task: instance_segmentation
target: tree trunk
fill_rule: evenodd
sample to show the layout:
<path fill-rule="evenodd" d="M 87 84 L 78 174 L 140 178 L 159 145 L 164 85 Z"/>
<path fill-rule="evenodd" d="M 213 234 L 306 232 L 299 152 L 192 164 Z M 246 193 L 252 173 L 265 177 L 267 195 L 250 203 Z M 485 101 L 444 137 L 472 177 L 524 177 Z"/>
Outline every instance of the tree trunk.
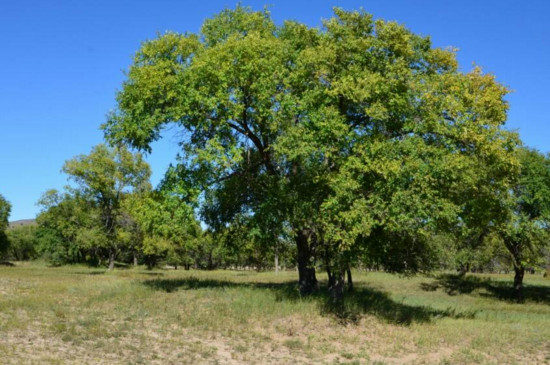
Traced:
<path fill-rule="evenodd" d="M 353 285 L 351 269 L 348 266 L 347 273 L 348 291 L 351 292 L 352 292 L 354 288 Z"/>
<path fill-rule="evenodd" d="M 345 274 L 346 274 L 345 270 L 339 269 L 333 274 L 334 279 L 334 283 L 329 289 L 334 309 L 339 311 L 343 309 L 344 300 Z"/>
<path fill-rule="evenodd" d="M 329 265 L 327 263 L 326 268 L 326 270 L 328 278 L 328 285 L 329 291 L 335 284 L 335 277 L 332 272 Z"/>
<path fill-rule="evenodd" d="M 213 264 L 212 251 L 210 251 L 208 257 L 207 269 L 209 270 L 213 270 L 214 269 Z"/>
<path fill-rule="evenodd" d="M 115 261 L 115 254 L 114 250 L 111 250 L 109 256 L 109 263 L 108 270 L 110 270 L 110 271 L 114 269 Z"/>
<path fill-rule="evenodd" d="M 278 254 L 276 251 L 274 259 L 275 269 L 275 273 L 278 274 L 279 270 L 279 259 Z"/>
<path fill-rule="evenodd" d="M 328 286 L 329 290 L 335 283 L 335 278 L 332 272 L 331 267 L 331 262 L 329 252 L 329 246 L 325 244 L 324 247 L 325 247 L 324 254 L 324 262 L 326 271 L 328 278 Z"/>
<path fill-rule="evenodd" d="M 514 267 L 515 274 L 514 279 L 514 289 L 518 300 L 520 301 L 523 299 L 522 295 L 523 295 L 522 291 L 523 287 L 523 281 L 525 270 L 526 269 L 522 266 L 518 267 Z"/>
<path fill-rule="evenodd" d="M 138 266 L 138 258 L 136 253 L 134 251 L 133 258 L 133 264 L 135 267 Z"/>
<path fill-rule="evenodd" d="M 470 268 L 470 263 L 461 265 L 459 275 L 460 277 L 464 277 L 469 270 Z"/>
<path fill-rule="evenodd" d="M 300 294 L 305 295 L 310 293 L 317 289 L 318 285 L 315 273 L 315 268 L 311 252 L 309 241 L 309 233 L 305 230 L 300 230 L 296 236 L 297 252 L 297 258 L 299 278 L 299 288 Z"/>

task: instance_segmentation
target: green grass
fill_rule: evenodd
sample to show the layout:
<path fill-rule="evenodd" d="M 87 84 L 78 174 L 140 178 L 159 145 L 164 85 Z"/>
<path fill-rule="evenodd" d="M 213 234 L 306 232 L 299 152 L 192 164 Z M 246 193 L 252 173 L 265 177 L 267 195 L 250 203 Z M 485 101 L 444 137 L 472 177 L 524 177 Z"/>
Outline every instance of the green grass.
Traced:
<path fill-rule="evenodd" d="M 80 266 L 50 268 L 38 263 L 17 263 L 16 267 L 0 267 L 0 364 L 209 364 L 269 363 L 284 364 L 304 363 L 349 364 L 550 364 L 550 281 L 534 275 L 526 276 L 525 303 L 515 303 L 510 290 L 511 277 L 502 275 L 468 276 L 462 279 L 446 274 L 406 278 L 382 273 L 355 273 L 356 292 L 347 294 L 344 308 L 336 312 L 323 292 L 302 298 L 296 289 L 296 272 L 270 273 L 219 271 L 206 272 L 198 271 L 126 269 L 112 272 Z"/>

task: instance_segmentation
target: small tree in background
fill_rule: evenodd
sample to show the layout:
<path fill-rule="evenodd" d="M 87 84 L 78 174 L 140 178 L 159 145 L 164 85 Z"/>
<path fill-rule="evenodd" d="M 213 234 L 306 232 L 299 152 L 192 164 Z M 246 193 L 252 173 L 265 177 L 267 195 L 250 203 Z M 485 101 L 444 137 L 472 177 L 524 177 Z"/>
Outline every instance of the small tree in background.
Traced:
<path fill-rule="evenodd" d="M 521 167 L 521 171 L 518 178 L 512 186 L 510 190 L 502 191 L 502 204 L 504 212 L 497 223 L 496 228 L 510 256 L 515 273 L 514 280 L 514 289 L 520 300 L 522 296 L 523 280 L 526 268 L 544 264 L 544 250 L 548 245 L 550 238 L 550 159 L 536 150 L 523 148 L 518 151 Z"/>
<path fill-rule="evenodd" d="M 48 190 L 37 203 L 43 209 L 37 216 L 38 229 L 37 234 L 37 251 L 53 264 L 58 265 L 66 263 L 85 262 L 101 263 L 107 250 L 106 237 L 102 229 L 102 224 L 100 218 L 100 212 L 94 201 L 83 195 L 78 191 L 71 191 L 59 192 L 55 190 Z"/>
<path fill-rule="evenodd" d="M 159 259 L 165 259 L 167 263 L 176 267 L 181 266 L 189 268 L 192 262 L 202 235 L 201 228 L 193 213 L 193 208 L 177 195 L 164 191 L 152 191 L 146 194 L 132 194 L 125 197 L 123 204 L 126 212 L 136 224 L 136 229 L 142 238 L 142 243 L 138 250 L 143 256 L 149 268 L 154 266 Z"/>
<path fill-rule="evenodd" d="M 9 243 L 9 247 L 7 251 L 8 259 L 12 259 L 20 261 L 35 259 L 37 256 L 36 248 L 38 244 L 38 227 L 35 225 L 26 225 L 12 228 L 7 231 L 7 236 Z"/>
<path fill-rule="evenodd" d="M 5 253 L 8 247 L 8 240 L 5 232 L 9 225 L 9 218 L 11 210 L 11 204 L 0 194 L 0 254 Z"/>
<path fill-rule="evenodd" d="M 63 171 L 77 184 L 77 190 L 82 194 L 95 202 L 100 213 L 101 229 L 108 242 L 109 260 L 109 269 L 113 270 L 118 248 L 117 233 L 117 220 L 121 213 L 120 206 L 124 194 L 129 192 L 150 189 L 149 179 L 151 174 L 149 165 L 143 159 L 140 153 L 133 154 L 124 147 L 109 148 L 104 145 L 95 146 L 89 155 L 81 155 L 66 162 L 63 167 Z"/>

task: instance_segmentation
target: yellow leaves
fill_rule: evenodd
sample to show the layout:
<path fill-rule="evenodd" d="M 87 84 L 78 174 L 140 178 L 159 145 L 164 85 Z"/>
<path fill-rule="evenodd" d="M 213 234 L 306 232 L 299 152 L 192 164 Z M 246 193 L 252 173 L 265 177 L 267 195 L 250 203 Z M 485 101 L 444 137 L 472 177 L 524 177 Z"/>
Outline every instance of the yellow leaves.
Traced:
<path fill-rule="evenodd" d="M 224 42 L 231 37 L 238 37 L 242 38 L 253 32 L 261 33 L 264 37 L 275 32 L 275 26 L 268 11 L 264 9 L 264 12 L 253 12 L 251 8 L 238 5 L 235 9 L 225 9 L 214 17 L 206 20 L 201 29 L 201 33 L 204 37 L 206 44 L 211 47 Z"/>
<path fill-rule="evenodd" d="M 376 20 L 376 32 L 377 38 L 381 40 L 386 48 L 396 57 L 410 58 L 415 54 L 411 44 L 412 34 L 403 26 L 395 22 L 385 22 L 381 20 Z"/>
<path fill-rule="evenodd" d="M 374 120 L 382 121 L 387 120 L 388 116 L 388 110 L 385 106 L 385 105 L 378 101 L 373 103 L 366 108 L 365 109 L 365 114 L 367 115 Z"/>
<path fill-rule="evenodd" d="M 386 79 L 383 75 L 377 72 L 372 72 L 368 70 L 363 70 L 359 69 L 355 70 L 349 70 L 348 74 L 333 81 L 330 88 L 327 93 L 330 95 L 335 96 L 341 95 L 346 98 L 354 102 L 364 102 L 381 94 L 387 93 L 389 88 L 385 85 Z"/>
<path fill-rule="evenodd" d="M 448 71 L 456 72 L 458 66 L 458 62 L 456 58 L 457 48 L 449 48 L 447 49 L 435 48 L 430 50 L 427 57 L 428 62 L 435 65 L 439 68 L 442 68 Z"/>
<path fill-rule="evenodd" d="M 212 138 L 214 139 L 209 139 L 204 147 L 196 150 L 196 156 L 195 163 L 200 164 L 208 165 L 221 172 L 229 169 L 244 160 L 242 148 L 233 144 L 227 147 L 227 143 L 223 143 L 219 138 Z"/>
<path fill-rule="evenodd" d="M 149 236 L 146 236 L 143 241 L 142 251 L 144 255 L 162 255 L 166 253 L 172 247 L 172 243 L 168 240 L 157 236 L 153 237 Z"/>

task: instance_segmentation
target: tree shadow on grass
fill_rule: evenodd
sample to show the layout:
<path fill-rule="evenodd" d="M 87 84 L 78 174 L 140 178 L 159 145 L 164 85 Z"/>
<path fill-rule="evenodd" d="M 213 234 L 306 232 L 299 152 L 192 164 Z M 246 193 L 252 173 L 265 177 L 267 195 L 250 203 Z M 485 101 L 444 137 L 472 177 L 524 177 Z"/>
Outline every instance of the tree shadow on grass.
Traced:
<path fill-rule="evenodd" d="M 73 271 L 75 272 L 71 272 L 71 274 L 76 275 L 90 275 L 88 276 L 102 275 L 106 273 L 106 271 Z"/>
<path fill-rule="evenodd" d="M 141 271 L 136 272 L 141 275 L 152 276 L 161 277 L 159 276 L 163 276 L 166 274 L 159 272 L 157 272 Z"/>
<path fill-rule="evenodd" d="M 481 296 L 512 302 L 517 302 L 518 298 L 511 281 L 497 281 L 486 277 L 470 276 L 472 275 L 464 276 L 452 274 L 443 274 L 436 277 L 436 281 L 431 283 L 422 283 L 420 288 L 426 291 L 434 291 L 441 287 L 447 294 L 452 296 L 463 294 L 470 294 L 476 290 L 481 289 L 486 291 L 478 294 Z M 522 293 L 523 301 L 550 304 L 550 286 L 530 285 L 524 285 Z"/>
<path fill-rule="evenodd" d="M 414 323 L 426 323 L 438 318 L 475 318 L 475 312 L 457 312 L 451 308 L 444 310 L 435 309 L 431 307 L 410 305 L 394 300 L 385 292 L 366 286 L 357 284 L 353 292 L 346 292 L 344 303 L 334 303 L 328 292 L 326 285 L 321 285 L 320 289 L 305 297 L 301 297 L 296 282 L 292 281 L 280 283 L 267 283 L 235 282 L 223 280 L 201 279 L 191 277 L 183 279 L 154 279 L 143 281 L 143 284 L 153 289 L 170 293 L 180 290 L 196 290 L 206 288 L 216 288 L 220 289 L 233 288 L 250 288 L 267 291 L 273 294 L 276 301 L 311 301 L 316 302 L 322 315 L 334 316 L 341 324 L 357 323 L 362 315 L 369 314 L 390 323 L 408 326 Z"/>
<path fill-rule="evenodd" d="M 134 274 L 155 277 L 160 277 L 166 275 L 163 273 L 158 272 L 140 271 L 132 271 L 122 270 L 120 271 L 114 271 L 112 272 L 117 273 L 124 277 Z M 90 275 L 88 276 L 102 275 L 110 273 L 110 271 L 106 269 L 102 270 L 90 271 L 77 271 L 71 272 L 71 274 L 76 275 Z"/>

